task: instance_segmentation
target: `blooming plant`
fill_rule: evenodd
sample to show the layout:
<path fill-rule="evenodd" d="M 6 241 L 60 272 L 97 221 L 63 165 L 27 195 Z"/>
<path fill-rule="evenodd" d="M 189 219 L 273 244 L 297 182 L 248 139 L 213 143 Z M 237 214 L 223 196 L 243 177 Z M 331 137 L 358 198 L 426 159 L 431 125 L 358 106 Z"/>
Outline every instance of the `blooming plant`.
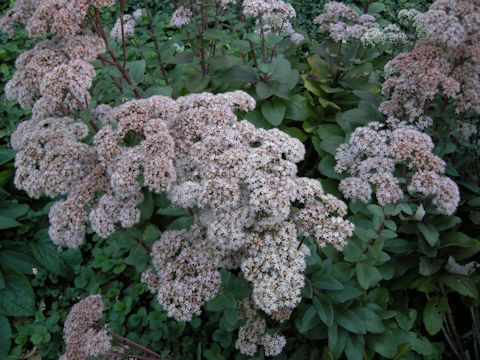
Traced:
<path fill-rule="evenodd" d="M 0 100 L 8 125 L 1 123 L 0 178 L 1 185 L 0 226 L 6 237 L 0 243 L 0 355 L 7 360 L 35 356 L 47 359 L 264 359 L 438 359 L 442 358 L 473 359 L 480 355 L 479 268 L 480 180 L 478 149 L 480 7 L 477 0 L 437 0 L 427 9 L 400 9 L 377 2 L 326 2 L 318 14 L 298 20 L 294 5 L 282 0 L 193 0 L 173 2 L 110 0 L 18 0 L 0 21 L 0 27 L 13 41 L 27 44 L 0 52 L 3 94 Z M 312 29 L 296 28 L 300 22 Z"/>

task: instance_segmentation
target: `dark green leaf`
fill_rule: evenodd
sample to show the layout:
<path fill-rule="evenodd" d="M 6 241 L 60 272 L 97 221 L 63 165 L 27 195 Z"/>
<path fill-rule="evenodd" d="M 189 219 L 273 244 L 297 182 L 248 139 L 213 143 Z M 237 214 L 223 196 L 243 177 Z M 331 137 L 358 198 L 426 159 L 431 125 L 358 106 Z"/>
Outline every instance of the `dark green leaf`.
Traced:
<path fill-rule="evenodd" d="M 362 288 L 367 289 L 373 284 L 381 280 L 382 280 L 382 275 L 375 266 L 364 262 L 360 262 L 356 264 L 356 273 L 357 279 Z"/>
<path fill-rule="evenodd" d="M 21 225 L 22 224 L 10 217 L 0 215 L 0 230 L 3 229 L 5 229 L 17 227 Z"/>
<path fill-rule="evenodd" d="M 325 325 L 330 326 L 333 324 L 333 320 L 334 316 L 333 309 L 331 302 L 323 295 L 319 294 L 318 296 L 314 297 L 313 296 L 312 302 L 320 318 Z"/>
<path fill-rule="evenodd" d="M 60 253 L 56 247 L 51 243 L 40 243 L 35 241 L 29 243 L 32 253 L 38 262 L 43 265 L 46 269 L 57 275 L 67 278 L 71 277 L 73 274 L 70 267 L 67 266 L 67 265 L 60 256 Z"/>
<path fill-rule="evenodd" d="M 313 306 L 309 306 L 303 314 L 302 318 L 297 323 L 297 329 L 298 329 L 300 333 L 304 334 L 308 332 L 309 330 L 313 328 L 320 322 L 320 318 L 319 318 L 315 309 Z"/>
<path fill-rule="evenodd" d="M 316 273 L 311 279 L 312 286 L 313 286 L 318 289 L 331 290 L 339 290 L 343 288 L 343 286 L 339 281 L 332 277 L 332 276 L 319 273 Z"/>
<path fill-rule="evenodd" d="M 33 316 L 35 311 L 35 297 L 33 289 L 28 279 L 23 275 L 14 271 L 10 271 L 4 274 L 6 283 L 6 287 L 0 290 L 0 313 L 1 313 L 7 316 Z"/>
<path fill-rule="evenodd" d="M 364 321 L 356 314 L 352 311 L 341 305 L 335 305 L 335 322 L 342 327 L 349 331 L 353 333 L 360 334 L 366 334 L 366 330 Z"/>
<path fill-rule="evenodd" d="M 145 74 L 145 70 L 146 64 L 144 60 L 137 60 L 139 61 L 134 61 L 127 64 L 127 67 L 128 73 L 132 81 L 136 83 L 140 83 L 144 80 Z"/>
<path fill-rule="evenodd" d="M 461 295 L 471 297 L 477 299 L 479 298 L 478 289 L 477 291 L 476 285 L 473 278 L 457 275 L 444 275 L 440 277 L 440 281 L 451 289 L 461 294 Z"/>
<path fill-rule="evenodd" d="M 386 358 L 391 358 L 395 356 L 397 352 L 397 347 L 398 345 L 391 331 L 388 330 L 382 334 L 368 336 L 367 341 L 367 346 L 374 351 L 382 356 Z"/>
<path fill-rule="evenodd" d="M 425 328 L 430 335 L 435 335 L 441 330 L 445 313 L 448 307 L 448 303 L 446 299 L 442 298 L 434 297 L 427 303 L 424 309 L 423 316 L 423 321 Z"/>
<path fill-rule="evenodd" d="M 277 101 L 274 102 L 270 101 L 266 101 L 261 105 L 261 110 L 262 114 L 269 123 L 275 126 L 279 126 L 282 122 L 285 116 L 286 108 L 284 104 Z"/>
<path fill-rule="evenodd" d="M 286 117 L 287 119 L 291 119 L 297 121 L 302 121 L 308 118 L 310 113 L 308 107 L 307 102 L 304 96 L 296 94 L 291 96 L 291 97 L 287 104 Z"/>
<path fill-rule="evenodd" d="M 0 316 L 0 355 L 1 357 L 6 359 L 10 349 L 11 343 L 10 337 L 12 336 L 11 327 L 9 321 L 5 316 L 1 315 Z"/>
<path fill-rule="evenodd" d="M 435 227 L 434 226 L 430 224 L 418 223 L 417 225 L 419 229 L 423 235 L 430 246 L 433 247 L 438 243 L 439 238 L 439 234 Z"/>
<path fill-rule="evenodd" d="M 370 333 L 378 334 L 384 332 L 385 328 L 379 316 L 374 312 L 368 308 L 363 307 L 361 308 L 355 309 L 355 313 L 361 317 L 365 324 L 366 330 Z"/>

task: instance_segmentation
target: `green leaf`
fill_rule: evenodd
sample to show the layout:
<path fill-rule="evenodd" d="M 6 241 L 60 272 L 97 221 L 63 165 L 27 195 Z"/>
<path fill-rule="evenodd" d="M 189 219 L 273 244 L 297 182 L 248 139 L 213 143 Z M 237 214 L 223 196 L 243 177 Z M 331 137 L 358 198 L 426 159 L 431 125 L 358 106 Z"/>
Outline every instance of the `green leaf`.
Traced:
<path fill-rule="evenodd" d="M 130 249 L 128 257 L 125 258 L 125 264 L 133 266 L 140 272 L 144 271 L 149 259 L 149 255 L 146 249 L 140 244 L 136 244 L 133 248 Z M 122 271 L 124 270 L 118 267 L 117 271 Z"/>
<path fill-rule="evenodd" d="M 429 300 L 424 309 L 423 316 L 423 321 L 425 328 L 429 334 L 433 336 L 441 330 L 445 313 L 448 307 L 448 301 L 444 298 L 434 297 Z"/>
<path fill-rule="evenodd" d="M 430 246 L 433 247 L 438 243 L 439 237 L 439 233 L 434 226 L 430 224 L 418 223 L 417 225 L 419 229 L 423 235 Z"/>
<path fill-rule="evenodd" d="M 270 87 L 267 83 L 261 81 L 256 84 L 256 92 L 260 99 L 266 99 L 272 95 L 273 93 L 272 89 Z"/>
<path fill-rule="evenodd" d="M 237 278 L 235 281 L 235 285 L 232 291 L 232 293 L 237 301 L 245 298 L 249 296 L 251 291 L 248 281 L 243 278 Z"/>
<path fill-rule="evenodd" d="M 207 61 L 216 70 L 226 70 L 242 63 L 242 59 L 239 57 L 232 55 L 217 55 L 219 56 L 214 56 L 209 58 Z"/>
<path fill-rule="evenodd" d="M 375 266 L 364 262 L 360 262 L 356 264 L 356 273 L 357 279 L 359 283 L 362 288 L 367 289 L 373 284 L 381 280 L 382 280 L 382 275 Z"/>
<path fill-rule="evenodd" d="M 371 204 L 367 206 L 367 209 L 375 216 L 382 217 L 383 219 L 384 215 L 384 212 L 382 208 L 378 205 L 374 204 Z"/>
<path fill-rule="evenodd" d="M 333 324 L 333 320 L 334 316 L 333 309 L 332 305 L 328 298 L 321 294 L 320 293 L 317 297 L 313 297 L 312 302 L 318 315 L 322 321 L 325 325 L 330 326 Z"/>
<path fill-rule="evenodd" d="M 374 312 L 368 308 L 364 307 L 355 310 L 355 313 L 361 317 L 365 324 L 366 330 L 370 333 L 379 334 L 385 332 L 385 327 L 379 316 Z"/>
<path fill-rule="evenodd" d="M 342 136 L 330 136 L 325 139 L 321 141 L 320 146 L 323 150 L 332 155 L 335 155 L 337 149 L 339 145 L 344 143 L 346 139 Z"/>
<path fill-rule="evenodd" d="M 285 81 L 288 77 L 290 75 L 291 67 L 291 66 L 289 61 L 285 59 L 280 57 L 276 57 L 272 62 L 272 74 L 270 77 L 271 80 L 275 80 L 281 82 Z"/>
<path fill-rule="evenodd" d="M 10 271 L 4 274 L 6 282 L 6 287 L 0 291 L 0 313 L 7 316 L 14 316 L 18 317 L 23 316 L 33 316 L 35 312 L 35 297 L 33 289 L 28 279 L 23 275 L 14 271 Z"/>
<path fill-rule="evenodd" d="M 141 213 L 141 220 L 139 221 L 143 222 L 150 219 L 152 216 L 154 208 L 154 204 L 152 194 L 149 192 L 145 191 L 144 194 L 144 199 L 143 201 L 138 207 Z"/>
<path fill-rule="evenodd" d="M 169 96 L 173 95 L 172 94 L 173 89 L 171 87 L 167 86 L 153 86 L 145 90 L 145 97 L 149 97 L 157 95 Z"/>
<path fill-rule="evenodd" d="M 310 114 L 307 102 L 304 96 L 297 94 L 291 96 L 287 104 L 286 118 L 297 121 L 302 121 L 308 118 Z"/>
<path fill-rule="evenodd" d="M 253 82 L 258 82 L 259 78 L 256 70 L 250 66 L 246 65 L 240 65 L 229 69 L 224 73 L 223 78 L 225 82 L 241 83 L 243 84 Z"/>
<path fill-rule="evenodd" d="M 15 158 L 15 156 L 16 152 L 12 149 L 7 148 L 4 148 L 0 149 L 0 165 L 2 165 L 10 161 Z"/>
<path fill-rule="evenodd" d="M 461 232 L 457 231 L 452 231 L 442 235 L 441 240 L 441 244 L 440 248 L 451 247 L 463 247 L 467 248 L 472 246 L 471 238 L 467 235 Z"/>
<path fill-rule="evenodd" d="M 303 334 L 307 333 L 310 329 L 314 328 L 320 322 L 320 318 L 318 317 L 316 309 L 312 306 L 309 306 L 303 314 L 302 318 L 297 323 L 297 328 L 299 332 Z"/>
<path fill-rule="evenodd" d="M 12 204 L 14 203 L 8 204 L 8 203 L 1 206 L 0 211 L 0 215 L 3 216 L 15 219 L 24 215 L 28 212 L 29 208 L 30 207 L 26 204 Z"/>
<path fill-rule="evenodd" d="M 191 216 L 181 217 L 175 220 L 169 224 L 166 228 L 166 230 L 181 230 L 188 229 L 192 226 L 193 222 L 193 218 Z"/>
<path fill-rule="evenodd" d="M 284 118 L 286 110 L 286 106 L 278 101 L 273 102 L 271 101 L 266 101 L 261 105 L 261 110 L 262 114 L 268 122 L 274 126 L 279 126 L 282 122 Z"/>
<path fill-rule="evenodd" d="M 343 286 L 339 281 L 332 277 L 332 276 L 319 273 L 315 273 L 311 279 L 312 286 L 313 286 L 318 289 L 331 290 L 339 290 L 343 288 Z"/>
<path fill-rule="evenodd" d="M 5 229 L 17 227 L 21 225 L 22 224 L 12 218 L 6 216 L 0 215 L 0 230 Z"/>
<path fill-rule="evenodd" d="M 366 330 L 364 321 L 356 314 L 352 311 L 341 305 L 335 305 L 335 322 L 342 327 L 347 330 L 353 333 L 358 334 L 366 334 Z"/>
<path fill-rule="evenodd" d="M 9 321 L 5 316 L 1 315 L 0 316 L 0 356 L 3 358 L 7 358 L 11 345 L 11 341 L 10 338 L 12 334 L 11 327 Z"/>
<path fill-rule="evenodd" d="M 21 244 L 10 242 L 2 241 L 2 248 L 0 252 L 0 263 L 1 267 L 8 269 L 12 269 L 18 272 L 31 275 L 32 273 L 32 268 L 40 266 L 38 262 L 33 256 L 31 252 L 29 247 L 25 244 Z"/>
<path fill-rule="evenodd" d="M 196 73 L 190 75 L 186 77 L 186 87 L 188 91 L 193 92 L 200 92 L 204 90 L 208 85 L 210 81 L 210 76 L 208 75 L 204 75 L 200 73 Z"/>
<path fill-rule="evenodd" d="M 218 29 L 211 28 L 209 29 L 208 29 L 204 32 L 205 38 L 209 39 L 218 40 L 225 40 L 229 39 L 229 33 L 225 31 Z"/>
<path fill-rule="evenodd" d="M 312 298 L 313 294 L 313 289 L 310 281 L 308 280 L 310 279 L 305 279 L 305 283 L 301 291 L 301 293 L 302 297 L 311 298 Z"/>
<path fill-rule="evenodd" d="M 362 360 L 364 357 L 364 345 L 365 347 L 364 341 L 364 337 L 357 335 L 350 335 L 347 339 L 345 350 L 345 354 L 347 359 L 350 360 Z"/>
<path fill-rule="evenodd" d="M 227 308 L 226 310 L 225 308 L 224 314 L 226 321 L 231 325 L 236 325 L 238 320 L 238 312 L 237 308 Z"/>
<path fill-rule="evenodd" d="M 374 351 L 382 356 L 386 358 L 391 358 L 395 356 L 397 352 L 398 345 L 396 340 L 391 331 L 388 330 L 382 334 L 376 335 L 372 335 L 368 336 L 367 341 L 367 346 Z"/>
<path fill-rule="evenodd" d="M 318 167 L 319 172 L 323 175 L 328 177 L 331 178 L 339 180 L 343 178 L 343 176 L 337 173 L 334 168 L 335 168 L 336 162 L 333 156 L 329 154 L 328 154 L 324 156 L 323 156 L 320 161 Z"/>
<path fill-rule="evenodd" d="M 370 14 L 374 13 L 373 14 L 382 12 L 386 10 L 386 7 L 384 3 L 380 2 L 374 2 L 370 4 L 368 8 L 368 13 Z"/>
<path fill-rule="evenodd" d="M 479 298 L 478 290 L 477 289 L 475 283 L 472 278 L 462 276 L 458 275 L 444 275 L 440 277 L 440 281 L 451 289 L 461 294 L 461 295 L 471 297 L 475 299 Z"/>
<path fill-rule="evenodd" d="M 153 224 L 149 224 L 145 229 L 142 237 L 144 242 L 148 244 L 151 244 L 160 237 L 161 233 L 157 226 Z"/>
<path fill-rule="evenodd" d="M 342 353 L 345 347 L 347 341 L 348 333 L 344 329 L 340 328 L 335 324 L 331 325 L 333 326 L 328 327 L 328 347 L 334 358 L 338 359 Z"/>
<path fill-rule="evenodd" d="M 308 139 L 308 135 L 300 129 L 296 127 L 293 127 L 281 126 L 279 129 L 283 131 L 291 136 L 296 138 L 300 140 L 302 143 L 306 141 Z"/>
<path fill-rule="evenodd" d="M 134 61 L 127 64 L 127 68 L 129 76 L 133 82 L 138 83 L 136 84 L 140 83 L 144 80 L 145 74 L 145 70 L 146 64 L 144 60 L 137 60 L 139 61 Z"/>
<path fill-rule="evenodd" d="M 55 274 L 61 276 L 65 278 L 70 278 L 73 274 L 71 269 L 63 260 L 60 256 L 60 253 L 56 247 L 51 243 L 40 243 L 34 241 L 29 244 L 33 255 L 38 262 L 43 265 L 46 269 Z"/>
<path fill-rule="evenodd" d="M 431 259 L 427 257 L 423 256 L 420 257 L 419 266 L 419 273 L 424 276 L 428 276 L 432 275 L 438 271 L 439 270 L 440 270 L 444 262 L 442 259 Z"/>

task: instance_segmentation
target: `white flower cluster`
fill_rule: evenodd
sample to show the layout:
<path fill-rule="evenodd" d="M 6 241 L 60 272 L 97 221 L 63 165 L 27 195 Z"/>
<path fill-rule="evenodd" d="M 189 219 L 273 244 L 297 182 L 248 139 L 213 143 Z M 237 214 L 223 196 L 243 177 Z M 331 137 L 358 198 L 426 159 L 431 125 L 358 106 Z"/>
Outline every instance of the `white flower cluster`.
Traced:
<path fill-rule="evenodd" d="M 0 21 L 0 29 L 10 34 L 13 34 L 13 27 L 16 22 L 25 25 L 28 34 L 33 38 L 39 38 L 48 33 L 53 33 L 62 36 L 72 35 L 81 32 L 84 21 L 87 14 L 89 5 L 98 8 L 112 6 L 115 2 L 112 0 L 96 0 L 92 1 L 86 0 L 18 0 L 15 5 Z"/>
<path fill-rule="evenodd" d="M 77 359 L 81 360 L 93 357 L 105 356 L 112 348 L 112 337 L 106 328 L 97 328 L 97 324 L 101 318 L 104 308 L 103 302 L 101 296 L 97 295 L 92 295 L 75 304 L 71 309 L 64 324 L 63 335 L 66 346 L 66 351 L 58 360 L 64 360 Z M 114 348 L 115 351 L 121 353 L 122 348 Z"/>
<path fill-rule="evenodd" d="M 408 37 L 397 25 L 391 24 L 382 29 L 378 28 L 371 28 L 366 31 L 365 32 L 360 39 L 363 45 L 368 46 L 378 46 L 382 45 L 395 46 L 399 46 L 404 45 L 408 43 Z"/>
<path fill-rule="evenodd" d="M 430 137 L 414 128 L 403 126 L 390 128 L 386 125 L 371 121 L 367 126 L 357 128 L 351 136 L 348 143 L 340 145 L 335 156 L 337 163 L 335 170 L 340 173 L 346 173 L 350 176 L 342 180 L 339 187 L 346 198 L 367 202 L 371 201 L 372 189 L 371 185 L 375 186 L 377 201 L 382 206 L 400 201 L 405 194 L 398 177 L 412 177 L 407 187 L 410 192 L 433 198 L 432 202 L 439 212 L 450 215 L 456 210 L 460 199 L 457 185 L 450 179 L 442 175 L 445 169 L 445 162 L 432 153 L 434 145 Z M 406 174 L 401 174 L 402 170 Z"/>
<path fill-rule="evenodd" d="M 332 1 L 325 4 L 323 13 L 318 16 L 314 19 L 314 23 L 320 26 L 319 27 L 320 31 L 328 35 L 333 41 L 338 42 L 346 41 L 349 39 L 356 39 L 360 40 L 368 31 L 379 27 L 374 16 L 367 14 L 359 14 L 350 6 L 340 2 Z M 364 42 L 368 40 L 373 41 L 374 38 L 378 38 L 378 32 L 373 32 L 368 35 Z"/>
<path fill-rule="evenodd" d="M 137 22 L 143 15 L 142 9 L 138 9 L 131 14 L 127 14 L 123 15 L 123 34 L 125 38 L 129 38 L 133 36 Z M 120 18 L 116 20 L 116 21 L 110 33 L 111 38 L 118 41 L 122 39 L 122 22 Z"/>
<path fill-rule="evenodd" d="M 256 33 L 261 33 L 266 34 L 275 33 L 279 34 L 284 33 L 288 33 L 291 40 L 295 43 L 299 43 L 304 40 L 304 36 L 294 30 L 290 20 L 296 17 L 296 12 L 292 5 L 281 0 L 243 0 L 243 14 L 246 16 L 250 16 L 256 18 Z"/>
<path fill-rule="evenodd" d="M 423 14 L 417 10 L 412 8 L 413 9 L 403 9 L 398 12 L 397 17 L 399 21 L 403 26 L 410 27 L 414 27 L 416 30 L 417 35 L 422 35 L 424 30 L 420 20 Z"/>
<path fill-rule="evenodd" d="M 242 91 L 217 95 L 207 93 L 190 95 L 176 100 L 179 111 L 169 130 L 175 141 L 175 163 L 178 179 L 168 195 L 174 205 L 196 209 L 195 224 L 192 230 L 165 232 L 153 247 L 154 270 L 146 273 L 143 278 L 170 316 L 180 320 L 189 320 L 201 311 L 201 306 L 219 292 L 219 267 L 240 268 L 253 288 L 252 298 L 256 307 L 275 318 L 282 318 L 279 314 L 295 307 L 301 299 L 300 291 L 304 284 L 305 258 L 309 251 L 300 241 L 301 236 L 313 236 L 321 247 L 329 243 L 340 250 L 353 230 L 353 225 L 342 217 L 346 215 L 346 205 L 335 197 L 325 194 L 319 182 L 313 179 L 297 177 L 297 163 L 303 159 L 305 151 L 301 142 L 276 129 L 268 130 L 258 129 L 246 121 L 238 122 L 234 110 L 246 111 L 254 108 L 255 101 Z"/>
<path fill-rule="evenodd" d="M 239 317 L 245 320 L 245 323 L 240 327 L 237 339 L 235 343 L 235 348 L 239 350 L 242 354 L 249 356 L 254 356 L 257 351 L 259 345 L 264 347 L 265 356 L 276 356 L 281 353 L 286 344 L 286 338 L 282 335 L 274 334 L 274 335 L 267 333 L 267 325 L 265 319 L 258 317 L 253 302 L 249 298 L 242 300 L 239 304 Z"/>

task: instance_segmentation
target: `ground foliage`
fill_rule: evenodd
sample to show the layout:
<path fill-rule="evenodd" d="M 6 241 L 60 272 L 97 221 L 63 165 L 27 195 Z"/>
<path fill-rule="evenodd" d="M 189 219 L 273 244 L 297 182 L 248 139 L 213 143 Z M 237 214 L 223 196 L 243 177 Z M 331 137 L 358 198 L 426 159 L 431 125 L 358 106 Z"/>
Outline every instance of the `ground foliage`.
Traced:
<path fill-rule="evenodd" d="M 447 161 L 447 172 L 461 188 L 461 205 L 454 216 L 441 215 L 426 203 L 412 201 L 381 207 L 373 203 L 349 202 L 349 218 L 357 227 L 343 253 L 328 247 L 319 249 L 310 240 L 306 285 L 302 291 L 303 300 L 288 321 L 279 327 L 287 339 L 287 346 L 278 359 L 418 359 L 453 358 L 467 354 L 473 359 L 478 356 L 480 327 L 478 312 L 480 278 L 476 268 L 480 243 L 477 238 L 480 221 L 480 189 L 478 175 L 478 141 L 465 143 L 445 126 L 436 126 L 430 133 L 436 144 L 435 153 Z M 2 234 L 0 245 L 0 357 L 7 359 L 34 358 L 54 359 L 63 353 L 62 326 L 69 308 L 86 294 L 102 293 L 105 299 L 106 320 L 116 332 L 173 359 L 246 359 L 234 349 L 236 333 L 241 324 L 235 303 L 249 295 L 248 283 L 238 274 L 222 270 L 222 292 L 208 303 L 203 314 L 186 323 L 170 319 L 140 281 L 140 276 L 150 263 L 149 248 L 163 231 L 188 227 L 192 219 L 187 211 L 172 207 L 164 195 L 147 195 L 141 207 L 142 221 L 133 228 L 102 239 L 91 232 L 85 245 L 76 250 L 60 250 L 49 240 L 47 214 L 51 204 L 47 199 L 32 200 L 13 187 L 14 153 L 8 146 L 9 134 L 30 114 L 2 95 L 0 99 L 1 122 L 0 139 L 0 227 Z M 199 41 L 198 34 L 173 28 L 168 22 L 176 5 L 154 0 L 149 6 L 154 20 L 142 19 L 126 48 L 127 68 L 134 84 L 111 85 L 112 76 L 119 78 L 114 67 L 96 62 L 97 75 L 93 89 L 93 98 L 100 103 L 116 104 L 133 96 L 137 86 L 146 96 L 159 94 L 176 97 L 194 92 L 209 91 L 214 93 L 240 89 L 247 91 L 257 100 L 257 109 L 247 116 L 250 121 L 263 128 L 277 127 L 302 141 L 307 149 L 306 160 L 300 165 L 300 175 L 319 179 L 326 190 L 339 197 L 338 182 L 344 177 L 334 171 L 336 149 L 357 127 L 382 117 L 378 110 L 384 65 L 401 49 L 363 49 L 352 43 L 340 49 L 316 32 L 313 19 L 321 10 L 323 4 L 297 0 L 293 2 L 299 14 L 296 24 L 307 40 L 298 47 L 291 47 L 282 39 L 271 37 L 270 43 L 261 44 L 255 34 L 246 35 L 240 24 L 234 33 L 209 31 L 205 41 L 232 44 L 232 52 L 212 55 L 199 62 L 190 45 Z M 15 58 L 34 43 L 19 29 L 12 40 L 1 34 L 0 60 L 1 88 L 11 76 Z M 413 4 L 422 12 L 429 5 L 424 2 L 388 1 L 357 5 L 384 22 L 394 21 L 396 12 Z M 248 54 L 249 40 L 256 47 L 264 46 L 271 57 L 267 64 L 256 66 Z M 443 125 L 456 120 L 452 109 L 436 105 L 429 115 Z M 128 1 L 129 12 L 144 6 L 142 1 Z M 112 25 L 119 14 L 108 11 L 104 15 Z M 121 55 L 121 44 L 111 43 L 111 49 Z M 264 354 L 260 350 L 254 358 L 263 360 Z M 154 45 L 150 25 L 154 32 L 158 46 Z"/>

